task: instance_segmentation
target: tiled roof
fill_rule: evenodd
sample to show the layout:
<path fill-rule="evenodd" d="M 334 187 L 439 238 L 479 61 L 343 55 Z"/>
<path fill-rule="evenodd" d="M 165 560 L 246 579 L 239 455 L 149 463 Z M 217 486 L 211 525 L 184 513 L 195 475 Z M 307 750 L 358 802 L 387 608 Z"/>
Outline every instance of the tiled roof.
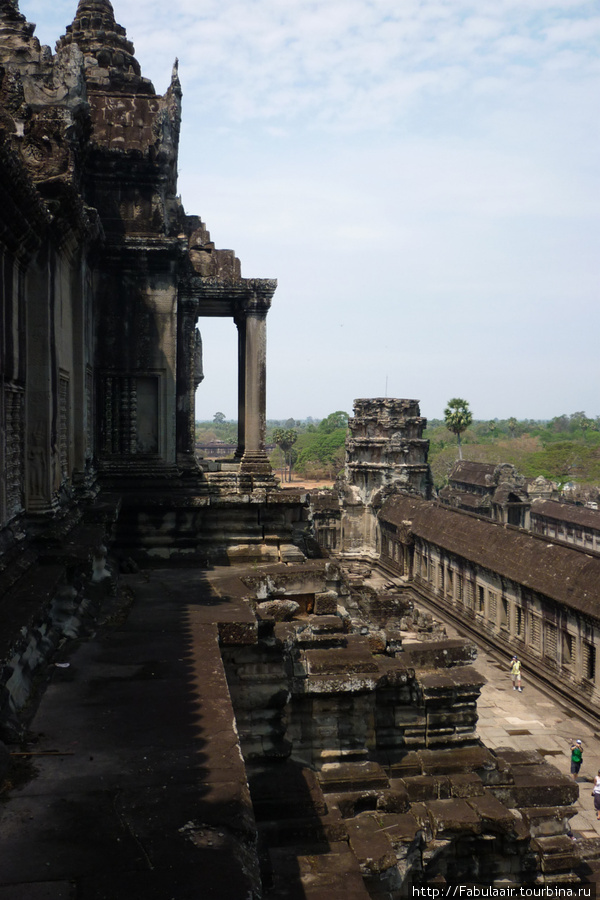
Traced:
<path fill-rule="evenodd" d="M 449 481 L 476 485 L 486 487 L 490 487 L 491 478 L 494 474 L 496 468 L 496 464 L 492 464 L 465 460 L 461 460 L 456 463 L 449 476 Z M 485 480 L 487 475 L 490 480 Z"/>
<path fill-rule="evenodd" d="M 396 494 L 384 504 L 379 514 L 382 520 L 398 525 L 410 522 L 412 533 L 450 552 L 497 573 L 537 592 L 580 611 L 600 617 L 600 557 L 514 530 L 488 520 L 477 518 L 430 501 L 421 500 L 408 495 Z"/>
<path fill-rule="evenodd" d="M 600 531 L 600 511 L 584 507 L 580 507 L 569 503 L 562 503 L 555 501 L 537 498 L 532 501 L 531 508 L 531 514 L 543 516 L 550 519 L 563 521 L 568 523 L 593 529 Z"/>

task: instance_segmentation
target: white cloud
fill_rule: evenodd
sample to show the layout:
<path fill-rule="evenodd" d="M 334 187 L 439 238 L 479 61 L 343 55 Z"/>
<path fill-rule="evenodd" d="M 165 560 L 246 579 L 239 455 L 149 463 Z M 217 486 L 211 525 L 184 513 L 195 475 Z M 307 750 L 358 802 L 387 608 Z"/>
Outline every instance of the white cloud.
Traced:
<path fill-rule="evenodd" d="M 160 92 L 167 88 L 174 56 L 179 56 L 184 98 L 180 186 L 187 210 L 203 216 L 217 245 L 236 249 L 245 275 L 280 278 L 269 324 L 269 415 L 319 415 L 350 406 L 354 396 L 382 395 L 387 374 L 390 394 L 421 397 L 424 415 L 439 415 L 450 394 L 466 395 L 480 416 L 548 416 L 577 408 L 598 415 L 596 335 L 599 327 L 600 238 L 597 101 L 600 73 L 597 51 L 600 17 L 591 0 L 281 0 L 113 0 L 117 20 L 127 28 L 143 68 Z M 220 408 L 235 416 L 235 358 L 221 330 L 201 390 L 206 416 Z M 40 26 L 44 42 L 53 43 L 73 17 L 77 0 L 21 0 L 22 12 Z"/>

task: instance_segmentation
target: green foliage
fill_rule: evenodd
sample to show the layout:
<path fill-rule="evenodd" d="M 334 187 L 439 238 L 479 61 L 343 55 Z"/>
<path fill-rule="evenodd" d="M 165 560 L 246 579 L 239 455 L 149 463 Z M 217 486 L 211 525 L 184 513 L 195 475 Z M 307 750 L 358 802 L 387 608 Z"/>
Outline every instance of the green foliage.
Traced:
<path fill-rule="evenodd" d="M 318 424 L 317 430 L 328 434 L 340 429 L 347 429 L 349 415 L 343 411 L 337 411 L 330 414 Z"/>
<path fill-rule="evenodd" d="M 213 421 L 209 421 L 199 422 L 195 422 L 195 433 L 196 441 L 202 443 L 206 443 L 217 440 L 229 443 L 237 443 L 238 436 L 237 429 L 237 422 L 233 421 L 226 421 L 218 423 Z"/>
<path fill-rule="evenodd" d="M 273 430 L 273 440 L 283 453 L 284 463 L 284 480 L 291 481 L 291 477 L 292 467 L 296 457 L 292 453 L 292 447 L 296 442 L 299 434 L 292 428 L 277 428 Z M 287 465 L 287 479 L 286 476 L 286 463 Z M 292 422 L 295 420 L 287 420 Z"/>
<path fill-rule="evenodd" d="M 296 464 L 296 470 L 304 476 L 334 478 L 343 467 L 345 452 L 345 442 L 347 431 L 348 414 L 342 411 L 336 411 L 319 422 L 317 426 L 308 427 L 305 433 L 300 435 L 297 443 L 298 458 Z"/>
<path fill-rule="evenodd" d="M 514 464 L 519 472 L 527 477 L 543 476 L 561 484 L 570 481 L 589 486 L 600 483 L 600 420 L 587 417 L 582 411 L 571 414 L 558 416 L 549 421 L 508 419 L 480 422 L 474 421 L 462 434 L 464 457 L 470 460 L 497 464 L 503 462 Z M 424 435 L 430 442 L 429 459 L 436 487 L 440 488 L 445 484 L 456 457 L 455 450 L 448 443 L 446 427 L 438 420 L 430 420 Z"/>
<path fill-rule="evenodd" d="M 458 444 L 459 458 L 462 458 L 461 439 L 461 434 L 466 431 L 473 421 L 473 417 L 467 401 L 461 398 L 453 398 L 448 401 L 448 405 L 444 411 L 444 421 L 447 429 L 456 435 Z"/>
<path fill-rule="evenodd" d="M 562 485 L 569 481 L 578 482 L 600 482 L 600 446 L 587 446 L 581 441 L 570 441 L 552 442 L 542 449 L 526 456 L 521 463 L 522 474 L 534 477 L 541 474 L 548 478 L 556 481 Z"/>

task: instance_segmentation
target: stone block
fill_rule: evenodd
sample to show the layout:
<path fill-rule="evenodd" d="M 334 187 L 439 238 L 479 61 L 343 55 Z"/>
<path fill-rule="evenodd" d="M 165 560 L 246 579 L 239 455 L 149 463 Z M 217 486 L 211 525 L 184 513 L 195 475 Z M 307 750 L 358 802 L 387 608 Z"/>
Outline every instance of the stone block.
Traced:
<path fill-rule="evenodd" d="M 279 549 L 281 562 L 286 563 L 300 563 L 304 561 L 305 557 L 301 550 L 293 544 L 281 544 Z"/>
<path fill-rule="evenodd" d="M 296 602 L 289 599 L 277 599 L 258 603 L 256 607 L 256 613 L 261 619 L 270 618 L 277 622 L 290 621 L 299 610 L 301 606 Z"/>
<path fill-rule="evenodd" d="M 569 820 L 577 814 L 577 809 L 573 807 L 540 807 L 536 808 L 522 808 L 520 812 L 527 826 L 532 837 L 544 837 L 564 835 L 568 826 Z M 600 839 L 597 839 L 599 852 L 600 852 Z"/>
<path fill-rule="evenodd" d="M 536 751 L 516 750 L 507 746 L 507 748 L 497 748 L 490 752 L 499 760 L 503 761 L 505 769 L 507 765 L 513 766 L 514 765 L 520 766 L 527 765 L 542 765 L 546 762 L 544 757 Z"/>
<path fill-rule="evenodd" d="M 453 834 L 480 834 L 482 830 L 482 822 L 481 818 L 473 806 L 461 799 L 430 800 L 425 803 L 429 815 L 434 836 Z"/>
<path fill-rule="evenodd" d="M 569 806 L 578 799 L 578 785 L 570 779 L 557 773 L 555 774 L 528 776 L 524 775 L 515 777 L 513 784 L 504 784 L 492 785 L 487 788 L 499 801 L 509 808 L 561 806 Z"/>
<path fill-rule="evenodd" d="M 470 798 L 484 795 L 484 789 L 480 778 L 475 773 L 454 774 L 450 776 L 450 793 L 452 797 L 463 798 Z"/>
<path fill-rule="evenodd" d="M 593 837 L 595 838 L 578 839 L 577 844 L 577 852 L 580 859 L 594 861 L 600 869 L 600 837 Z"/>
<path fill-rule="evenodd" d="M 377 683 L 374 676 L 354 674 L 344 675 L 312 675 L 308 677 L 294 677 L 292 684 L 292 690 L 294 694 L 303 694 L 314 695 L 333 694 L 368 693 L 374 691 Z"/>
<path fill-rule="evenodd" d="M 418 751 L 399 751 L 390 754 L 387 769 L 391 779 L 406 778 L 422 774 L 422 764 L 420 755 Z"/>
<path fill-rule="evenodd" d="M 490 829 L 495 832 L 509 833 L 515 831 L 515 818 L 510 811 L 496 798 L 489 793 L 487 793 L 482 796 L 475 796 L 468 798 L 467 802 L 481 819 L 486 830 Z"/>
<path fill-rule="evenodd" d="M 417 834 L 421 829 L 421 825 L 411 810 L 403 814 L 397 814 L 379 813 L 376 820 L 385 832 L 398 853 L 398 848 L 403 845 L 412 842 Z"/>
<path fill-rule="evenodd" d="M 314 633 L 333 634 L 341 631 L 345 631 L 344 621 L 337 615 L 324 615 L 320 616 L 309 616 L 308 619 L 309 626 Z"/>
<path fill-rule="evenodd" d="M 244 622 L 222 622 L 218 624 L 219 638 L 223 646 L 240 645 L 256 644 L 258 631 L 256 622 L 252 623 Z"/>
<path fill-rule="evenodd" d="M 350 847 L 358 861 L 363 876 L 378 875 L 396 866 L 396 855 L 392 844 L 388 836 L 380 827 L 375 818 L 368 814 L 363 814 L 347 823 Z"/>
<path fill-rule="evenodd" d="M 542 837 L 534 839 L 531 845 L 533 850 L 541 856 L 541 869 L 544 874 L 555 875 L 568 872 L 578 865 L 579 861 L 576 846 L 569 837 L 564 835 L 552 837 Z"/>
<path fill-rule="evenodd" d="M 427 674 L 423 673 L 418 673 L 418 681 L 426 698 L 431 699 L 443 696 L 450 692 L 454 695 L 458 689 L 461 693 L 478 697 L 485 680 L 476 669 L 470 666 L 458 666 L 454 668 Z"/>
<path fill-rule="evenodd" d="M 389 781 L 383 769 L 376 763 L 369 761 L 352 763 L 338 763 L 324 764 L 318 773 L 318 778 L 324 793 L 345 791 L 370 790 L 378 788 L 389 788 Z"/>
<path fill-rule="evenodd" d="M 344 818 L 351 818 L 359 813 L 367 811 L 380 811 L 388 814 L 399 813 L 404 813 L 409 809 L 410 805 L 407 792 L 402 785 L 397 785 L 392 790 L 381 789 L 342 792 L 333 794 L 327 792 L 327 801 L 329 805 L 335 804 Z"/>
<path fill-rule="evenodd" d="M 495 768 L 496 762 L 491 752 L 480 744 L 468 747 L 454 748 L 434 750 L 424 749 L 419 752 L 419 756 L 424 774 L 463 774 L 477 772 L 483 770 Z"/>
<path fill-rule="evenodd" d="M 461 639 L 455 639 L 433 640 L 425 642 L 409 641 L 405 639 L 403 645 L 405 664 L 418 668 L 445 668 L 459 664 L 471 663 L 475 659 L 476 649 L 471 642 Z M 485 683 L 485 679 L 480 675 L 480 687 Z"/>
<path fill-rule="evenodd" d="M 314 614 L 320 616 L 336 616 L 338 601 L 338 594 L 334 591 L 327 591 L 314 594 Z"/>
<path fill-rule="evenodd" d="M 418 775 L 414 777 L 404 778 L 402 782 L 411 803 L 439 799 L 446 799 L 451 797 L 450 781 L 447 776 Z"/>
<path fill-rule="evenodd" d="M 348 674 L 377 673 L 377 665 L 369 653 L 349 647 L 345 648 L 334 648 L 330 650 L 306 650 L 305 656 L 308 673 L 312 675 L 319 674 Z"/>

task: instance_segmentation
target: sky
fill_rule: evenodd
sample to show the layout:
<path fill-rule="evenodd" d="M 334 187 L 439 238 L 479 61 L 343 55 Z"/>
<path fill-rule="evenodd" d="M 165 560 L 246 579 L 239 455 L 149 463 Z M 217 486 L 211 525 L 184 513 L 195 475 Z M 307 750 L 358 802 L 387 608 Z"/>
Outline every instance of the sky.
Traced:
<path fill-rule="evenodd" d="M 267 418 L 321 418 L 338 409 L 351 413 L 354 398 L 387 397 L 419 399 L 422 416 L 440 418 L 449 397 L 467 398 L 476 419 L 517 418 L 545 419 L 582 410 L 590 417 L 600 416 L 600 201 L 600 4 L 573 0 L 168 0 L 112 0 L 117 21 L 126 28 L 143 71 L 160 94 L 166 91 L 176 56 L 184 95 L 178 186 L 187 213 L 201 215 L 217 247 L 236 250 L 244 277 L 277 278 L 278 286 L 268 318 Z M 201 320 L 205 377 L 196 396 L 196 417 L 209 420 L 219 410 L 230 420 L 237 415 L 237 335 L 231 320 Z M 74 17 L 78 0 L 20 0 L 21 13 L 37 24 L 36 36 L 51 47 Z"/>

